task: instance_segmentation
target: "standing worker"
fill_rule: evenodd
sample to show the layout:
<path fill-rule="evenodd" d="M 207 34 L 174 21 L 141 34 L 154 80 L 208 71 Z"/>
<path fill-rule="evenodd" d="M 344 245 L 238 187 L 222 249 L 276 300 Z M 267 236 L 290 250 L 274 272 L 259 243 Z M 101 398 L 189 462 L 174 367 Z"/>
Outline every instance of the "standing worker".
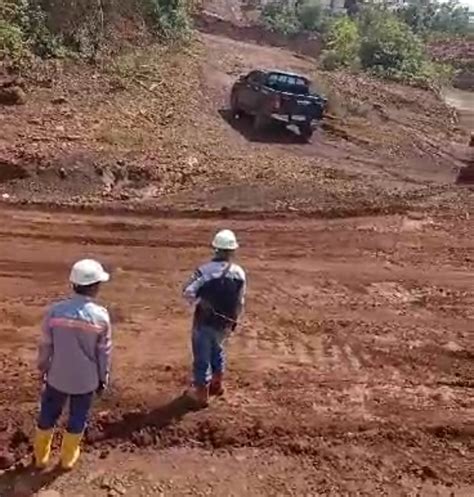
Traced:
<path fill-rule="evenodd" d="M 61 451 L 61 464 L 64 469 L 71 469 L 78 460 L 80 453 L 80 444 L 95 393 L 101 394 L 107 386 L 109 378 L 111 350 L 111 328 L 109 315 L 106 309 L 93 302 L 99 291 L 101 283 L 109 281 L 109 275 L 96 260 L 83 259 L 74 264 L 70 274 L 70 280 L 74 292 L 73 296 L 52 306 L 44 319 L 42 340 L 39 347 L 38 368 L 45 382 L 34 445 L 35 464 L 39 468 L 44 468 L 49 462 L 54 428 L 63 410 L 65 404 L 69 399 L 69 417 L 66 431 L 63 437 Z"/>
<path fill-rule="evenodd" d="M 203 265 L 196 271 L 184 290 L 184 296 L 190 303 L 195 305 L 192 335 L 193 367 L 193 388 L 188 392 L 188 396 L 194 400 L 199 407 L 207 406 L 210 395 L 220 396 L 224 394 L 223 379 L 225 364 L 225 354 L 224 343 L 229 333 L 235 330 L 238 318 L 243 309 L 246 286 L 246 278 L 244 270 L 232 261 L 238 246 L 235 234 L 229 230 L 222 230 L 216 234 L 212 244 L 214 251 L 214 255 L 211 261 Z"/>

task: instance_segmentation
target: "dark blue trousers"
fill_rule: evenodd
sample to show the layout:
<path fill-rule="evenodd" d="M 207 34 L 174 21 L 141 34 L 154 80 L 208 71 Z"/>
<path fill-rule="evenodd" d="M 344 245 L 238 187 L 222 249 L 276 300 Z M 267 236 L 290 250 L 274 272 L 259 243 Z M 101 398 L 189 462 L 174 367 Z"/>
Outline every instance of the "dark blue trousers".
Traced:
<path fill-rule="evenodd" d="M 55 389 L 49 385 L 46 385 L 41 400 L 41 408 L 38 423 L 38 427 L 42 430 L 48 430 L 54 428 L 62 412 L 67 401 L 69 400 L 69 416 L 67 426 L 67 431 L 72 434 L 81 434 L 85 429 L 89 412 L 91 408 L 94 395 L 94 392 L 81 395 L 72 395 L 66 394 Z"/>
<path fill-rule="evenodd" d="M 227 335 L 227 331 L 217 330 L 204 326 L 196 326 L 193 331 L 192 338 L 193 362 L 193 367 L 194 385 L 199 386 L 207 386 L 212 375 L 221 374 L 224 372 L 226 356 L 224 345 Z"/>

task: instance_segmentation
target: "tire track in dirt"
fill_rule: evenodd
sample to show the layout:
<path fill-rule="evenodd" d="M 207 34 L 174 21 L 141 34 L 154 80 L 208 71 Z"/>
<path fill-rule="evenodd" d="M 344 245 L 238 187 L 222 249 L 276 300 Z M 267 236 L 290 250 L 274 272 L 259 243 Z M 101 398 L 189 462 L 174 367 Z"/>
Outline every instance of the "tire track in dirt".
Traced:
<path fill-rule="evenodd" d="M 254 358 L 255 367 L 258 367 L 259 362 L 263 362 L 268 367 L 271 363 L 275 367 L 286 365 L 296 367 L 311 366 L 317 368 L 322 368 L 326 360 L 322 354 L 321 339 L 307 337 L 296 328 L 289 331 L 284 332 L 276 326 L 272 327 L 265 326 L 260 324 L 256 325 L 244 324 L 231 340 L 232 354 L 243 357 L 250 356 Z"/>

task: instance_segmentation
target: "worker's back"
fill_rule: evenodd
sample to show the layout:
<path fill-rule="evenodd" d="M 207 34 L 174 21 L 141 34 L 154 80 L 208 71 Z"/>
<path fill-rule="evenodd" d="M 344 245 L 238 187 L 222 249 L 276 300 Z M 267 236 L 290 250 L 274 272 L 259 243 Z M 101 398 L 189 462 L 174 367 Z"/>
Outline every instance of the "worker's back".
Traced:
<path fill-rule="evenodd" d="M 212 261 L 200 267 L 204 280 L 197 293 L 197 297 L 202 301 L 204 305 L 198 305 L 196 318 L 204 325 L 210 326 L 218 329 L 225 328 L 234 324 L 238 316 L 239 309 L 243 304 L 243 293 L 245 282 L 245 274 L 242 268 L 236 264 L 223 261 Z M 209 304 L 208 308 L 205 304 Z"/>
<path fill-rule="evenodd" d="M 44 334 L 49 337 L 51 350 L 49 356 L 49 364 L 47 368 L 47 382 L 55 389 L 70 394 L 82 394 L 95 391 L 99 384 L 99 368 L 104 367 L 107 357 L 110 352 L 107 342 L 107 336 L 110 326 L 108 311 L 85 296 L 76 295 L 71 298 L 55 304 L 48 313 L 44 325 Z"/>

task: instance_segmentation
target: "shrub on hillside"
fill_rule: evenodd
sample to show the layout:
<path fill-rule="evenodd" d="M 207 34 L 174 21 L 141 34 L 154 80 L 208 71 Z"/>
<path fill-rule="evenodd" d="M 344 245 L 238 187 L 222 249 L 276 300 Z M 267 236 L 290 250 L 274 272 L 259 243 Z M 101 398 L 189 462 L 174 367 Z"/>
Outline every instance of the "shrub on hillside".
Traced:
<path fill-rule="evenodd" d="M 387 15 L 381 15 L 374 22 L 370 23 L 362 37 L 359 54 L 362 67 L 384 76 L 400 79 L 414 77 L 420 74 L 426 59 L 421 42 L 405 23 L 401 22 L 393 16 Z"/>
<path fill-rule="evenodd" d="M 452 76 L 452 71 L 449 67 L 432 63 L 425 53 L 422 42 L 413 32 L 408 25 L 401 21 L 393 14 L 382 8 L 365 8 L 355 21 L 346 16 L 333 22 L 327 36 L 327 42 L 328 50 L 323 53 L 322 62 L 322 67 L 327 70 L 332 70 L 342 67 L 353 67 L 359 64 L 362 69 L 379 77 L 416 84 L 422 86 L 430 86 L 436 82 L 445 84 Z"/>
<path fill-rule="evenodd" d="M 263 23 L 269 30 L 286 35 L 292 35 L 301 30 L 301 25 L 299 20 L 293 3 L 290 3 L 286 0 L 272 0 L 263 7 L 261 16 Z"/>
<path fill-rule="evenodd" d="M 22 42 L 22 55 L 30 52 L 44 57 L 57 55 L 59 44 L 56 38 L 47 26 L 47 17 L 46 13 L 42 8 L 39 0 L 0 0 L 0 17 L 3 27 L 2 29 L 3 33 L 10 32 L 10 36 L 14 33 L 16 38 L 21 38 Z M 12 47 L 8 52 L 9 57 L 14 58 L 19 56 L 19 52 Z"/>
<path fill-rule="evenodd" d="M 151 23 L 151 27 L 162 37 L 168 40 L 175 39 L 181 39 L 189 35 L 191 27 L 188 5 L 187 0 L 142 0 L 145 6 L 145 9 L 148 15 L 147 20 Z"/>
<path fill-rule="evenodd" d="M 26 52 L 25 44 L 22 31 L 19 27 L 0 19 L 0 60 L 8 58 L 14 61 L 18 61 L 23 58 Z"/>
<path fill-rule="evenodd" d="M 397 13 L 400 19 L 409 25 L 415 33 L 426 35 L 430 33 L 446 33 L 457 36 L 467 34 L 474 31 L 474 29 L 470 21 L 470 15 L 469 8 L 463 5 L 457 0 L 450 0 L 443 2 L 436 0 L 419 1 L 413 0 L 399 8 Z"/>
<path fill-rule="evenodd" d="M 15 63 L 26 54 L 30 53 L 43 57 L 53 57 L 64 53 L 64 48 L 87 57 L 93 57 L 103 46 L 108 33 L 116 20 L 122 16 L 138 20 L 163 40 L 182 39 L 190 33 L 190 19 L 188 5 L 188 0 L 83 0 L 71 2 L 70 0 L 0 0 L 0 60 L 9 60 Z"/>
<path fill-rule="evenodd" d="M 319 32 L 323 30 L 327 16 L 319 0 L 303 0 L 299 1 L 283 0 L 273 0 L 265 4 L 262 10 L 261 17 L 262 22 L 269 30 L 286 35 L 292 35 L 302 31 L 315 31 Z"/>
<path fill-rule="evenodd" d="M 359 29 L 357 23 L 346 15 L 333 21 L 326 36 L 326 45 L 328 49 L 323 53 L 322 58 L 323 67 L 328 70 L 333 70 L 339 67 L 352 67 L 358 63 L 360 47 L 360 38 Z"/>
<path fill-rule="evenodd" d="M 326 17 L 324 10 L 319 0 L 306 0 L 301 3 L 297 9 L 296 13 L 302 28 L 303 29 L 309 31 L 321 31 Z"/>

